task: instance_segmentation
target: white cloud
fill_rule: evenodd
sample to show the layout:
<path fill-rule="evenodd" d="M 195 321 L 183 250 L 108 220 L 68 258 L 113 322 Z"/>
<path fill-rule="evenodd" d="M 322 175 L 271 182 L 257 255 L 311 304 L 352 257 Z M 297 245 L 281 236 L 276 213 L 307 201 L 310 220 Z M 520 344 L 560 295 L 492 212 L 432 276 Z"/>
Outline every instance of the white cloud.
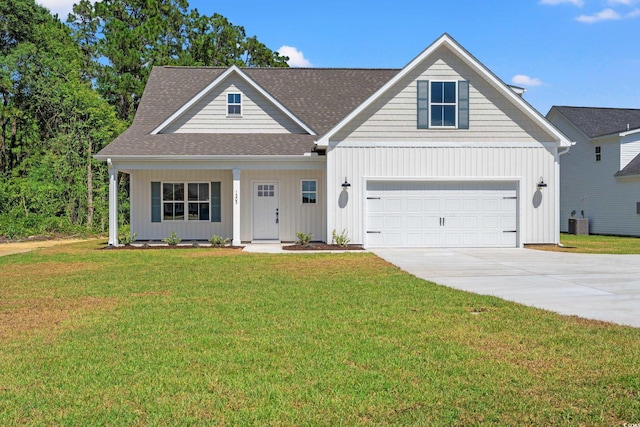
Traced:
<path fill-rule="evenodd" d="M 580 7 L 584 6 L 584 1 L 582 0 L 540 0 L 539 4 L 548 5 L 556 5 L 568 3 Z M 621 1 L 626 1 L 624 0 L 618 0 Z"/>
<path fill-rule="evenodd" d="M 72 12 L 73 5 L 79 1 L 77 0 L 37 0 L 37 3 L 49 9 L 52 14 L 58 14 L 59 17 L 63 22 L 66 21 L 68 14 Z M 92 3 L 96 2 L 93 0 Z"/>
<path fill-rule="evenodd" d="M 608 0 L 608 2 L 611 6 L 620 5 L 632 6 L 633 4 L 637 3 L 637 0 Z"/>
<path fill-rule="evenodd" d="M 634 9 L 634 10 L 626 15 L 625 14 L 625 18 L 629 18 L 629 19 L 633 18 L 640 17 L 640 9 Z"/>
<path fill-rule="evenodd" d="M 595 14 L 591 15 L 580 15 L 575 19 L 579 22 L 586 23 L 590 24 L 602 21 L 613 20 L 621 20 L 621 15 L 617 12 L 611 8 L 607 8 Z"/>
<path fill-rule="evenodd" d="M 303 53 L 294 47 L 289 46 L 284 46 L 280 47 L 277 51 L 280 55 L 289 57 L 288 65 L 292 67 L 312 67 L 310 61 L 305 58 Z"/>
<path fill-rule="evenodd" d="M 529 76 L 520 74 L 516 75 L 512 78 L 512 83 L 517 84 L 515 85 L 530 86 L 538 86 L 543 85 L 543 82 L 538 78 L 533 78 Z"/>

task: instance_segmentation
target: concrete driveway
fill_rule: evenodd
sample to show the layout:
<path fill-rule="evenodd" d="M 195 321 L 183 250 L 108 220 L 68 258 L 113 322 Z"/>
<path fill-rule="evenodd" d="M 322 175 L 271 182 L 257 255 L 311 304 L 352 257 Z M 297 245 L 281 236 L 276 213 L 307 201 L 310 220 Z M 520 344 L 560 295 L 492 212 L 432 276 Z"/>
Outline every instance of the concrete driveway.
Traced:
<path fill-rule="evenodd" d="M 373 249 L 374 253 L 415 276 L 446 286 L 479 294 L 492 295 L 508 300 L 564 314 L 640 327 L 640 255 L 603 255 L 550 252 L 527 249 Z"/>

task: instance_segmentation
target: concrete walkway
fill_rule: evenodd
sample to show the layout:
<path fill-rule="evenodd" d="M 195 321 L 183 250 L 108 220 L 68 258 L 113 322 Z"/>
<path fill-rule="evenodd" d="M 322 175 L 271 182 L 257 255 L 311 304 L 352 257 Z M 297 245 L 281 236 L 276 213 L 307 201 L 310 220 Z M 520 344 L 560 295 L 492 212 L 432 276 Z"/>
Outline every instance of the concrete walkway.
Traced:
<path fill-rule="evenodd" d="M 492 295 L 508 300 L 564 314 L 640 327 L 640 255 L 603 255 L 550 252 L 527 249 L 374 249 L 374 253 L 404 270 L 421 278 L 454 288 L 479 294 Z"/>

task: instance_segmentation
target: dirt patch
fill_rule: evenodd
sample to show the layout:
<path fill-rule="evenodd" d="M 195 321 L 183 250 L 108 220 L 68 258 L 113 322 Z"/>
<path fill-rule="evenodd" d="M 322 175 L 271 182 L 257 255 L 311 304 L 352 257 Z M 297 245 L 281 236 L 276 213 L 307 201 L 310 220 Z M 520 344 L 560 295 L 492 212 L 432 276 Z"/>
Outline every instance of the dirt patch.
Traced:
<path fill-rule="evenodd" d="M 85 241 L 85 239 L 56 239 L 54 240 L 34 240 L 18 242 L 0 242 L 0 256 L 8 255 L 27 252 L 43 248 L 46 248 L 54 246 L 70 244 Z"/>
<path fill-rule="evenodd" d="M 0 342 L 26 335 L 41 333 L 51 337 L 60 333 L 62 329 L 62 323 L 77 315 L 91 311 L 102 309 L 113 309 L 117 304 L 117 298 L 98 298 L 94 297 L 62 298 L 45 297 L 41 298 L 0 301 Z"/>

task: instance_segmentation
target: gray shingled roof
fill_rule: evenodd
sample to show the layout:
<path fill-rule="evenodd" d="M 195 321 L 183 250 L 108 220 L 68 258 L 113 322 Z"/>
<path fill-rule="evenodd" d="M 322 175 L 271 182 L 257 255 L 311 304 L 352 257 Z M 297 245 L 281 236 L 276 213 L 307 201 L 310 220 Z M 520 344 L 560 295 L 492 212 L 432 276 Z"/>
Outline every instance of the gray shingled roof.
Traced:
<path fill-rule="evenodd" d="M 604 108 L 581 107 L 559 106 L 552 107 L 557 110 L 589 138 L 593 138 L 640 128 L 640 109 Z"/>
<path fill-rule="evenodd" d="M 98 153 L 98 157 L 115 156 L 139 156 L 258 155 L 301 155 L 313 150 L 314 142 L 398 73 L 399 69 L 348 69 L 254 68 L 241 69 L 244 73 L 314 131 L 318 136 L 298 134 L 149 134 L 157 127 L 227 70 L 227 68 L 209 67 L 155 67 L 152 71 L 133 122 L 129 129 Z"/>
<path fill-rule="evenodd" d="M 640 175 L 640 154 L 639 154 L 621 170 L 615 174 L 616 177 L 620 177 Z"/>

